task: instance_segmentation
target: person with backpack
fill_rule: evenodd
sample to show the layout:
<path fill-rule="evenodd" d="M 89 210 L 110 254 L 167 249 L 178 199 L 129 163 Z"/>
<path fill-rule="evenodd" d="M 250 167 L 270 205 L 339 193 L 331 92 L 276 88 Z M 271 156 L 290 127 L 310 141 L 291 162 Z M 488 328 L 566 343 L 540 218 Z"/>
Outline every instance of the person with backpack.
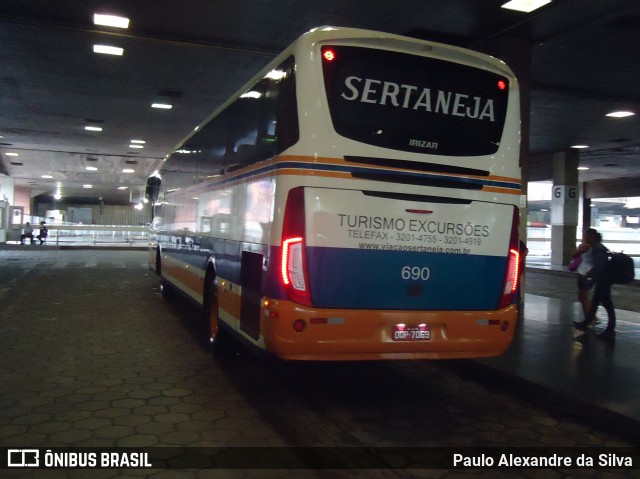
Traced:
<path fill-rule="evenodd" d="M 607 327 L 601 332 L 596 334 L 599 339 L 613 339 L 615 335 L 616 318 L 615 311 L 611 296 L 611 288 L 612 282 L 611 271 L 609 261 L 610 252 L 602 243 L 602 235 L 594 229 L 587 230 L 588 239 L 592 252 L 593 267 L 587 275 L 587 281 L 591 281 L 595 284 L 595 288 L 590 308 L 583 322 L 574 322 L 574 326 L 580 330 L 584 330 L 595 321 L 596 313 L 599 305 L 602 304 L 607 312 L 608 318 Z"/>
<path fill-rule="evenodd" d="M 593 260 L 592 249 L 589 240 L 594 232 L 597 233 L 595 229 L 591 228 L 584 231 L 582 241 L 572 256 L 572 261 L 567 267 L 568 270 L 577 272 L 577 280 L 578 300 L 581 304 L 584 316 L 587 316 L 591 307 L 590 292 L 593 285 L 593 282 L 587 280 L 587 276 L 593 267 Z"/>

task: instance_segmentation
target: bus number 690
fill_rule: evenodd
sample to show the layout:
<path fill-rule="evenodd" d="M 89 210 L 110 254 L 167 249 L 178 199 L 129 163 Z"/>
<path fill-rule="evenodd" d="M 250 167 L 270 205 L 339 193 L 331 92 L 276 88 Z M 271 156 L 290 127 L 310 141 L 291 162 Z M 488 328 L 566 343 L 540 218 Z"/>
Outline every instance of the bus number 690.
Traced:
<path fill-rule="evenodd" d="M 418 280 L 425 281 L 429 280 L 430 276 L 430 271 L 429 267 L 411 266 L 404 266 L 401 271 L 401 276 L 403 280 Z"/>

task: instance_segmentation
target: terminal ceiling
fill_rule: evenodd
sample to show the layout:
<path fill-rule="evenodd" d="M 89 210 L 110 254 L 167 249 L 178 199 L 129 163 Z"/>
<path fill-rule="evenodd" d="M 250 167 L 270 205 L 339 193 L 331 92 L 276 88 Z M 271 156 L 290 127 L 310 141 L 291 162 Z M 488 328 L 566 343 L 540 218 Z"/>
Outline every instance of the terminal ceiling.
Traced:
<path fill-rule="evenodd" d="M 137 197 L 146 178 L 189 132 L 272 58 L 302 33 L 321 25 L 360 27 L 445 42 L 480 50 L 497 38 L 516 39 L 532 46 L 530 157 L 529 180 L 550 179 L 550 155 L 580 143 L 590 147 L 580 151 L 580 164 L 591 169 L 580 172 L 580 180 L 603 186 L 598 190 L 640 195 L 640 115 L 614 120 L 604 116 L 614 110 L 640 111 L 640 2 L 625 0 L 558 0 L 530 14 L 500 9 L 505 0 L 327 0 L 316 2 L 293 0 L 138 0 L 134 1 L 88 0 L 3 0 L 0 4 L 0 171 L 35 193 L 51 195 L 59 185 L 64 195 L 121 204 Z M 114 13 L 130 18 L 130 27 L 124 31 L 93 25 L 93 13 Z M 96 55 L 91 48 L 97 43 L 124 47 L 124 56 Z M 153 102 L 171 103 L 172 110 L 151 109 Z M 143 148 L 131 148 L 133 138 L 145 141 Z M 101 126 L 102 132 L 86 132 L 85 126 Z M 83 184 L 93 184 L 92 190 L 82 189 Z M 86 166 L 94 166 L 98 171 L 87 171 Z"/>

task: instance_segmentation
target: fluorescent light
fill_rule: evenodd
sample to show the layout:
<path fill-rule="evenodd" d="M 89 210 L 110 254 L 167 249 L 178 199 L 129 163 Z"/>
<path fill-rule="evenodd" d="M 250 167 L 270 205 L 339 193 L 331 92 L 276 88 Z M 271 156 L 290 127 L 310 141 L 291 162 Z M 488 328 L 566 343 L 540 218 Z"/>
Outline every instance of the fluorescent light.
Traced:
<path fill-rule="evenodd" d="M 125 190 L 129 188 L 125 186 L 121 186 L 116 189 L 121 190 Z"/>
<path fill-rule="evenodd" d="M 99 132 L 103 130 L 102 127 L 90 126 L 86 126 L 83 128 L 87 131 L 92 131 Z"/>
<path fill-rule="evenodd" d="M 105 45 L 94 44 L 93 49 L 94 53 L 113 55 L 118 56 L 122 56 L 124 52 L 123 48 Z"/>
<path fill-rule="evenodd" d="M 170 104 L 157 103 L 153 103 L 151 106 L 152 108 L 163 109 L 170 109 L 174 106 Z"/>
<path fill-rule="evenodd" d="M 606 115 L 607 117 L 616 118 L 623 118 L 633 116 L 635 115 L 635 113 L 630 111 L 615 111 L 607 114 Z"/>
<path fill-rule="evenodd" d="M 125 17 L 115 16 L 117 15 L 99 14 L 94 14 L 94 24 L 99 25 L 107 26 L 126 29 L 129 25 L 129 19 Z"/>
<path fill-rule="evenodd" d="M 46 179 L 52 179 L 53 177 L 52 175 L 48 175 L 44 174 L 46 175 L 41 175 L 41 178 Z"/>
<path fill-rule="evenodd" d="M 58 191 L 53 195 L 54 199 L 59 200 L 63 197 L 62 196 L 61 192 Z"/>
<path fill-rule="evenodd" d="M 126 168 L 121 171 L 124 173 L 133 173 L 136 171 L 133 169 Z"/>
<path fill-rule="evenodd" d="M 136 149 L 141 149 L 145 147 L 143 145 L 135 144 L 131 144 L 130 143 L 129 148 Z"/>
<path fill-rule="evenodd" d="M 519 11 L 522 12 L 529 13 L 545 5 L 549 4 L 552 0 L 512 0 L 502 5 L 502 8 Z"/>
<path fill-rule="evenodd" d="M 83 184 L 83 188 L 85 189 L 89 189 L 93 188 L 93 185 L 91 184 Z"/>
<path fill-rule="evenodd" d="M 97 167 L 91 166 L 86 166 L 85 169 L 87 171 L 97 171 L 98 169 Z"/>
<path fill-rule="evenodd" d="M 138 210 L 142 210 L 144 207 L 145 206 L 141 203 L 136 203 L 134 206 L 135 209 Z"/>
<path fill-rule="evenodd" d="M 9 152 L 5 154 L 7 155 L 5 156 L 18 157 L 19 155 L 19 154 L 15 152 Z"/>
<path fill-rule="evenodd" d="M 585 171 L 591 169 L 588 167 L 584 166 L 581 166 L 577 167 L 577 170 L 581 171 Z"/>
<path fill-rule="evenodd" d="M 132 139 L 130 142 L 133 144 L 144 144 L 147 142 L 143 140 Z"/>
<path fill-rule="evenodd" d="M 576 144 L 578 145 L 573 145 L 569 148 L 578 149 L 584 149 L 589 148 L 589 146 L 587 145 Z"/>

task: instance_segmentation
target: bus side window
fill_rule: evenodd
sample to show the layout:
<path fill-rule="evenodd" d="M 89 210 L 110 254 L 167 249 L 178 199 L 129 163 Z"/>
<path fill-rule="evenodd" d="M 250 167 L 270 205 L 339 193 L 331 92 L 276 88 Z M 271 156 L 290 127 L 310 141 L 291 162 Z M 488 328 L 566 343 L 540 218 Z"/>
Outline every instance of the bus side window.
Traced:
<path fill-rule="evenodd" d="M 277 100 L 276 122 L 275 125 L 276 153 L 279 153 L 292 146 L 299 141 L 299 130 L 297 104 L 297 98 L 295 80 L 295 59 L 293 56 L 284 61 L 279 68 L 286 74 L 279 83 L 279 90 Z"/>
<path fill-rule="evenodd" d="M 193 168 L 192 182 L 198 182 L 217 174 L 230 172 L 272 158 L 297 142 L 299 138 L 299 133 L 295 81 L 295 59 L 291 56 L 242 95 L 222 112 L 208 123 L 185 144 L 173 153 L 184 172 L 189 168 Z"/>

